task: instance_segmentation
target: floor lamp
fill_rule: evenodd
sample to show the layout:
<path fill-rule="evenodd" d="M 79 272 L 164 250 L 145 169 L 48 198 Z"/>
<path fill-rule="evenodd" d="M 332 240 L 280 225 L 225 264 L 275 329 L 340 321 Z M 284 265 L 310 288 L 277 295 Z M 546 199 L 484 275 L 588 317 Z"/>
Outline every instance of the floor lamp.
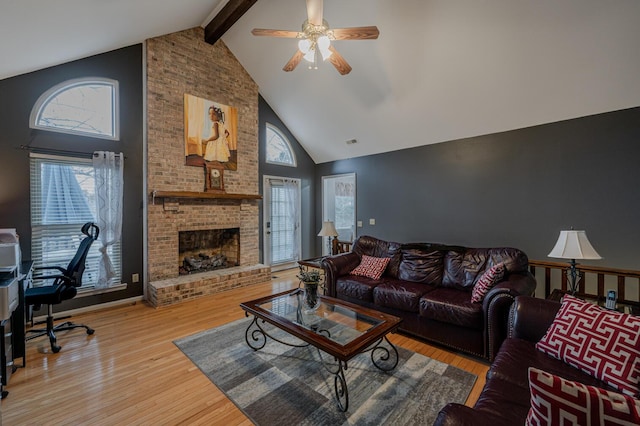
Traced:
<path fill-rule="evenodd" d="M 333 252 L 332 236 L 334 239 L 339 235 L 336 229 L 333 221 L 324 221 L 322 227 L 320 231 L 317 235 L 323 237 L 329 237 L 330 249 L 329 251 L 332 255 L 336 253 Z"/>
<path fill-rule="evenodd" d="M 576 259 L 585 259 L 598 260 L 602 258 L 595 250 L 587 238 L 585 231 L 581 230 L 562 230 L 554 247 L 548 255 L 548 257 L 566 259 L 570 259 L 570 267 L 567 271 L 567 275 L 569 279 L 570 290 L 570 294 L 573 295 L 577 292 L 579 279 L 576 267 Z"/>

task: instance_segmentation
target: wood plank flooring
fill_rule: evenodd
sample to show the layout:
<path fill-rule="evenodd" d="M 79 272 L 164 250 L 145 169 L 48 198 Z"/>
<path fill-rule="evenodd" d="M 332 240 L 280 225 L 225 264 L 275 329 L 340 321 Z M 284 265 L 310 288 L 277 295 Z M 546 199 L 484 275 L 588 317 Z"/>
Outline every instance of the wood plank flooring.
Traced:
<path fill-rule="evenodd" d="M 274 273 L 275 278 L 270 282 L 247 288 L 237 289 L 164 308 L 156 309 L 140 303 L 97 311 L 75 316 L 72 321 L 87 324 L 96 330 L 95 335 L 87 336 L 82 329 L 58 334 L 58 342 L 63 348 L 58 354 L 52 353 L 45 337 L 27 342 L 27 367 L 16 370 L 6 388 L 11 393 L 1 404 L 1 425 L 76 425 L 81 424 L 104 425 L 159 425 L 198 424 L 251 425 L 250 421 L 182 353 L 172 342 L 177 339 L 245 317 L 239 303 L 272 293 L 280 292 L 297 286 L 296 269 Z M 479 377 L 466 403 L 473 406 L 484 384 L 488 365 L 470 357 L 447 351 L 401 335 L 390 335 L 393 343 L 466 370 Z"/>

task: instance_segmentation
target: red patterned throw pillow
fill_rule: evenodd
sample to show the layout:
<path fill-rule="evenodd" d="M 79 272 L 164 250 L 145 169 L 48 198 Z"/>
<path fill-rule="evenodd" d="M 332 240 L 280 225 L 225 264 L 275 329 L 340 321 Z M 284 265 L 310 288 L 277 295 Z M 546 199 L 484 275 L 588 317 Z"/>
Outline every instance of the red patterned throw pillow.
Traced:
<path fill-rule="evenodd" d="M 350 272 L 353 275 L 363 276 L 376 280 L 380 279 L 388 264 L 391 258 L 380 258 L 363 255 L 360 264 L 354 269 Z"/>
<path fill-rule="evenodd" d="M 473 287 L 471 301 L 474 303 L 478 303 L 482 302 L 487 293 L 492 289 L 497 282 L 504 278 L 506 270 L 504 263 L 498 263 L 486 271 L 484 273 Z"/>
<path fill-rule="evenodd" d="M 529 367 L 529 386 L 531 397 L 531 406 L 526 421 L 526 426 L 585 425 L 640 425 L 640 401 L 625 395 L 567 380 L 543 371 Z"/>
<path fill-rule="evenodd" d="M 625 394 L 636 397 L 639 393 L 640 369 L 640 317 L 606 310 L 595 305 L 569 295 L 565 295 L 560 309 L 545 335 L 536 345 L 536 349 L 577 368 L 601 380 Z"/>

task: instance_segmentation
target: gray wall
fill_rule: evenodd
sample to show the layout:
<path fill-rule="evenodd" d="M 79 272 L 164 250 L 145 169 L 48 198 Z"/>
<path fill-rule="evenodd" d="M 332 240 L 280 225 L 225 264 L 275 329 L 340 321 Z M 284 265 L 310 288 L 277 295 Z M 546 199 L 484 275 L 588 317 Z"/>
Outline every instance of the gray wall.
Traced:
<path fill-rule="evenodd" d="M 259 189 L 260 193 L 264 195 L 263 186 L 263 176 L 268 175 L 301 179 L 301 205 L 302 239 L 301 246 L 303 259 L 315 257 L 315 240 L 321 239 L 316 236 L 320 228 L 315 228 L 315 211 L 314 204 L 316 199 L 314 170 L 316 165 L 307 153 L 293 136 L 288 129 L 264 99 L 260 95 L 259 100 L 259 174 L 260 178 Z M 266 163 L 266 123 L 270 123 L 282 131 L 292 145 L 297 161 L 297 167 L 291 167 Z M 264 203 L 260 202 L 260 261 L 264 262 L 263 251 L 263 209 Z"/>
<path fill-rule="evenodd" d="M 439 242 L 479 247 L 512 246 L 523 249 L 533 260 L 552 260 L 547 256 L 562 229 L 584 229 L 595 248 L 604 259 L 600 261 L 584 261 L 585 264 L 640 270 L 640 166 L 640 107 L 512 131 L 318 165 L 316 172 L 316 218 L 320 218 L 321 198 L 320 182 L 322 176 L 355 171 L 357 182 L 357 218 L 365 223 L 356 233 L 402 242 L 417 241 Z M 377 219 L 374 226 L 368 225 L 370 217 Z"/>
<path fill-rule="evenodd" d="M 131 274 L 138 273 L 143 276 L 143 183 L 143 107 L 142 44 L 121 49 L 0 81 L 0 227 L 16 228 L 21 237 L 21 247 L 24 259 L 30 259 L 31 243 L 29 173 L 29 151 L 18 149 L 22 145 L 55 150 L 76 152 L 87 158 L 96 150 L 123 152 L 125 156 L 124 218 L 123 222 L 122 261 L 123 282 L 130 282 L 126 290 L 94 296 L 78 298 L 65 302 L 61 309 L 70 309 L 142 294 L 142 283 L 130 284 Z M 29 116 L 33 106 L 40 95 L 53 86 L 69 79 L 92 76 L 112 78 L 119 81 L 120 101 L 120 141 L 115 141 L 29 129 Z"/>

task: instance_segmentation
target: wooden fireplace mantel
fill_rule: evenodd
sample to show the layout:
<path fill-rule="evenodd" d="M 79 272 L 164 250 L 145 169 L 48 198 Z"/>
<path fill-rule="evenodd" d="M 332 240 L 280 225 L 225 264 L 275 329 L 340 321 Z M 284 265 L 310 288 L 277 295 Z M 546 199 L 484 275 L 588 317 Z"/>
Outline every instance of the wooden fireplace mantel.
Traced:
<path fill-rule="evenodd" d="M 243 200 L 262 199 L 262 195 L 258 194 L 243 194 L 219 192 L 204 192 L 182 191 L 161 191 L 155 190 L 151 193 L 153 204 L 157 198 L 171 198 L 194 199 L 222 199 Z"/>

